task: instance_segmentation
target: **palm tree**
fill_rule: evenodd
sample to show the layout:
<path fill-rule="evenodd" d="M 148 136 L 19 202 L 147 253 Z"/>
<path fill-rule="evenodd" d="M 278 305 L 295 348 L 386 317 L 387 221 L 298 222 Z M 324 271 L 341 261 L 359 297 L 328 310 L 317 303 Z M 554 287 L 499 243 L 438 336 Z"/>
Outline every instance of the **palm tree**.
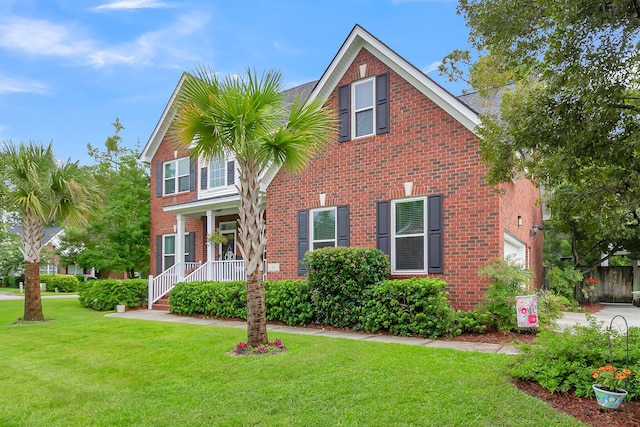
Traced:
<path fill-rule="evenodd" d="M 39 270 L 45 226 L 53 223 L 66 225 L 83 224 L 93 209 L 94 204 L 99 198 L 93 176 L 76 162 L 58 162 L 52 150 L 52 145 L 45 146 L 32 142 L 27 145 L 20 143 L 17 147 L 9 140 L 0 153 L 0 163 L 4 164 L 4 180 L 7 206 L 18 213 L 22 223 L 21 250 L 25 263 L 25 302 L 23 321 L 44 321 L 40 293 L 40 275 Z"/>
<path fill-rule="evenodd" d="M 267 168 L 283 166 L 286 171 L 295 172 L 305 167 L 311 158 L 326 148 L 334 134 L 334 123 L 331 112 L 318 100 L 304 103 L 302 99 L 296 99 L 291 106 L 286 104 L 282 89 L 282 78 L 280 72 L 268 71 L 260 76 L 248 69 L 246 77 L 228 76 L 220 81 L 214 73 L 205 68 L 197 68 L 194 74 L 185 73 L 173 129 L 173 139 L 181 148 L 190 149 L 192 158 L 210 159 L 228 153 L 235 153 L 239 171 L 239 248 L 245 264 L 247 283 L 247 341 L 249 345 L 255 346 L 268 343 L 266 324 L 263 279 L 263 255 L 266 243 L 264 213 L 260 188 L 260 179 Z"/>

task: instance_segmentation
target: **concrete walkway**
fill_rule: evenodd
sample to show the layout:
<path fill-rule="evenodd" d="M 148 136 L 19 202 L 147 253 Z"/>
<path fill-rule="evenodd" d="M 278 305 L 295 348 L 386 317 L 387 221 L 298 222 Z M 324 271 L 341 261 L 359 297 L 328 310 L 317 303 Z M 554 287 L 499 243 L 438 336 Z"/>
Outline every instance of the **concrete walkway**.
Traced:
<path fill-rule="evenodd" d="M 353 332 L 345 332 L 311 328 L 274 325 L 268 324 L 268 330 L 273 336 L 279 332 L 286 333 L 310 335 L 331 338 L 337 338 L 357 340 L 422 346 L 430 348 L 446 348 L 465 351 L 477 351 L 482 352 L 514 355 L 520 353 L 515 347 L 508 345 L 483 343 L 448 341 L 374 334 Z M 131 310 L 124 313 L 111 313 L 105 316 L 110 317 L 143 320 L 186 323 L 190 324 L 219 326 L 246 329 L 246 322 L 196 318 L 192 317 L 172 315 L 168 311 L 150 310 Z"/>
<path fill-rule="evenodd" d="M 0 291 L 0 301 L 5 300 L 24 300 L 24 294 L 19 294 L 11 292 Z M 67 299 L 78 298 L 79 296 L 75 294 L 60 293 L 59 295 L 44 295 L 40 297 L 43 299 Z"/>

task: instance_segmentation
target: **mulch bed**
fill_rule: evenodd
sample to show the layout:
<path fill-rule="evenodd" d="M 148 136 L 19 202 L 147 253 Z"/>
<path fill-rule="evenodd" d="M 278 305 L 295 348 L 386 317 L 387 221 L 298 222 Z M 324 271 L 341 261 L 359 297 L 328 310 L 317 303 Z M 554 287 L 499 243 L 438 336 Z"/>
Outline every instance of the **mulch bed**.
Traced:
<path fill-rule="evenodd" d="M 521 390 L 526 393 L 545 401 L 555 408 L 566 413 L 587 424 L 593 426 L 640 427 L 640 402 L 625 402 L 617 409 L 605 409 L 598 405 L 595 398 L 581 398 L 569 393 L 559 393 L 553 394 L 541 387 L 538 383 L 519 380 L 514 380 L 513 383 Z"/>

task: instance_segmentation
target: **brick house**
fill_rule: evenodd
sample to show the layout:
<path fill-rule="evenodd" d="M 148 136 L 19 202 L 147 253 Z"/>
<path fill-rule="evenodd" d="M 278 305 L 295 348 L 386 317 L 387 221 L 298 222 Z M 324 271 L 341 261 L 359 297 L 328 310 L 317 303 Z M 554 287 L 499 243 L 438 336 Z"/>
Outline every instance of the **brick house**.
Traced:
<path fill-rule="evenodd" d="M 474 94 L 455 97 L 360 26 L 355 26 L 319 81 L 288 90 L 287 96 L 297 93 L 324 100 L 335 111 L 339 124 L 335 142 L 302 172 L 295 175 L 272 169 L 264 175 L 267 232 L 266 275 L 271 280 L 305 277 L 305 267 L 299 262 L 306 251 L 327 246 L 377 247 L 390 256 L 393 277 L 432 276 L 446 280 L 453 305 L 460 309 L 471 309 L 482 297 L 487 280 L 478 277 L 478 269 L 495 257 L 513 255 L 536 273 L 536 285 L 542 284 L 542 237 L 536 226 L 543 221 L 539 190 L 522 178 L 496 188 L 485 184 L 486 168 L 483 164 L 475 128 L 480 122 L 477 114 L 487 106 Z M 155 273 L 152 299 L 156 299 L 178 280 L 227 279 L 242 278 L 242 264 L 235 246 L 238 195 L 234 185 L 237 179 L 233 156 L 206 163 L 189 159 L 187 152 L 176 151 L 165 138 L 173 116 L 173 102 L 181 87 L 179 83 L 141 156 L 156 174 L 151 184 L 151 271 Z M 216 230 L 229 238 L 226 244 L 207 244 L 207 235 Z"/>

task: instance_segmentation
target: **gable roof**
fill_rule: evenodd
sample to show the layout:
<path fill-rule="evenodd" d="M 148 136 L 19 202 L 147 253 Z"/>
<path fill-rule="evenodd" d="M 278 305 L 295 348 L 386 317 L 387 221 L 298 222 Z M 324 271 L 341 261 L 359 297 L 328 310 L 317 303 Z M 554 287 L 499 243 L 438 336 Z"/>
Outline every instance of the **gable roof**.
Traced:
<path fill-rule="evenodd" d="M 342 77 L 362 48 L 366 49 L 391 69 L 406 80 L 467 128 L 473 132 L 480 123 L 477 113 L 429 77 L 359 25 L 356 24 L 326 70 L 310 96 L 310 99 L 318 98 L 326 99 L 335 88 Z"/>
<path fill-rule="evenodd" d="M 147 163 L 150 163 L 162 140 L 168 130 L 176 112 L 175 102 L 177 97 L 186 78 L 186 73 L 183 73 L 164 109 L 162 114 L 155 127 L 148 141 L 140 154 L 140 160 Z"/>
<path fill-rule="evenodd" d="M 61 227 L 50 227 L 48 228 L 44 228 L 44 235 L 42 241 L 43 245 L 51 244 L 56 244 L 56 239 L 59 235 L 63 231 Z M 23 229 L 21 225 L 16 225 L 9 228 L 8 232 L 17 234 L 22 236 Z"/>

